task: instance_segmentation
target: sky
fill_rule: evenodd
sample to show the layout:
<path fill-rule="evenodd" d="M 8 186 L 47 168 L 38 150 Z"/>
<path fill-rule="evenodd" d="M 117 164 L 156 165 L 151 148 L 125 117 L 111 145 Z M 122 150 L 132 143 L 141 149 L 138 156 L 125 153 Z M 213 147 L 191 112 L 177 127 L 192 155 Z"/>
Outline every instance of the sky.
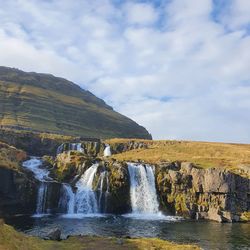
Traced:
<path fill-rule="evenodd" d="M 250 143 L 250 0 L 154 0 L 150 1 L 94 0 L 0 0 L 0 65 L 13 67 L 28 71 L 48 73 L 69 79 L 103 99 L 117 111 L 131 118 L 144 127 L 151 133 L 154 139 L 175 139 Z"/>

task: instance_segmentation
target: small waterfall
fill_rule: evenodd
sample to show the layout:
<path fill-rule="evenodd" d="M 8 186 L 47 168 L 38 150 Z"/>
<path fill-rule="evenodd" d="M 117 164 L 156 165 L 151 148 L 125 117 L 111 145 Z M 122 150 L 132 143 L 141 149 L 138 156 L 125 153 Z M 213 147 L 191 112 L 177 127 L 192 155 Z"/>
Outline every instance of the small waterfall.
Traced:
<path fill-rule="evenodd" d="M 103 213 L 104 212 L 105 214 L 106 210 L 107 203 L 107 199 L 109 192 L 109 186 L 108 173 L 107 171 L 102 171 L 99 177 L 98 184 L 98 188 L 100 192 L 99 195 L 98 203 L 99 211 Z"/>
<path fill-rule="evenodd" d="M 82 143 L 67 143 L 65 144 L 61 144 L 57 149 L 57 155 L 64 152 L 65 151 L 70 151 L 74 150 L 72 151 L 84 152 L 84 149 L 82 147 Z M 65 150 L 65 145 L 67 146 Z"/>
<path fill-rule="evenodd" d="M 104 150 L 104 157 L 110 157 L 112 155 L 111 151 L 111 147 L 108 145 L 107 144 Z"/>
<path fill-rule="evenodd" d="M 98 164 L 94 164 L 89 168 L 87 169 L 80 179 L 76 184 L 77 190 L 75 199 L 76 203 L 76 213 L 90 214 L 97 213 L 98 213 L 98 203 L 97 201 L 95 192 L 93 190 L 92 186 L 93 182 L 98 166 Z"/>
<path fill-rule="evenodd" d="M 157 195 L 155 185 L 155 179 L 153 169 L 148 165 L 136 164 L 132 163 L 128 163 L 128 167 L 130 178 L 130 193 L 132 209 L 132 214 L 155 214 L 159 213 L 159 205 L 157 199 Z"/>
<path fill-rule="evenodd" d="M 59 207 L 60 210 L 67 213 L 68 214 L 73 214 L 75 210 L 75 195 L 70 185 L 63 183 L 61 189 L 61 194 L 58 207 Z"/>
<path fill-rule="evenodd" d="M 41 183 L 38 190 L 37 202 L 36 215 L 46 214 L 46 202 L 47 198 L 48 186 L 46 182 L 41 182 Z"/>
<path fill-rule="evenodd" d="M 24 162 L 23 163 L 23 167 L 27 168 L 28 170 L 32 171 L 36 179 L 40 181 L 40 184 L 38 189 L 37 202 L 36 215 L 40 216 L 38 215 L 46 214 L 46 206 L 48 190 L 49 181 L 53 180 L 47 175 L 49 175 L 49 171 L 47 169 L 41 168 L 42 164 L 42 160 L 40 158 L 36 157 L 31 157 L 31 159 Z"/>

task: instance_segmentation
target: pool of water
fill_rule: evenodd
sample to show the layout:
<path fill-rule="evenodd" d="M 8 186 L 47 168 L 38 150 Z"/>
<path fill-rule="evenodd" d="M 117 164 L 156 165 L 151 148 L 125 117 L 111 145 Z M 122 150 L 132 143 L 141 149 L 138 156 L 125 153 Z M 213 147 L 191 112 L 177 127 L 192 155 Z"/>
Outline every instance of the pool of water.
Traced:
<path fill-rule="evenodd" d="M 5 218 L 6 223 L 13 225 L 15 228 L 28 234 L 42 237 L 47 235 L 48 231 L 54 228 L 59 228 L 65 238 L 70 235 L 87 235 L 110 236 L 123 237 L 127 236 L 134 237 L 155 237 L 181 243 L 195 243 L 201 246 L 204 249 L 211 250 L 226 250 L 230 249 L 243 250 L 250 249 L 250 224 L 243 224 L 239 223 L 235 224 L 222 224 L 215 222 L 202 222 L 187 220 L 183 220 L 177 217 L 171 217 L 155 216 L 151 217 L 135 216 L 119 216 L 109 215 L 97 216 L 93 215 L 88 217 L 84 216 L 65 216 L 59 215 L 55 216 L 35 217 L 21 215 L 9 218 Z"/>

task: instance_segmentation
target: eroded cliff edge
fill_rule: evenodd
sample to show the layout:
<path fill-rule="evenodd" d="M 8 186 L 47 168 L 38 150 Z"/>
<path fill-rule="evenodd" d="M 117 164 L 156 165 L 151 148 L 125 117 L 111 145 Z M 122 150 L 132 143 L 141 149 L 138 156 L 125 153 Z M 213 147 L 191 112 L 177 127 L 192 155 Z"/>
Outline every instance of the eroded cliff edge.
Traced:
<path fill-rule="evenodd" d="M 134 161 L 143 165 L 149 164 L 154 169 L 155 177 L 155 183 L 161 210 L 169 214 L 182 216 L 186 218 L 214 220 L 220 222 L 244 222 L 249 221 L 250 203 L 250 180 L 246 174 L 239 174 L 224 168 L 211 168 L 204 169 L 195 164 L 183 161 L 174 161 L 153 163 L 135 159 Z M 94 163 L 98 163 L 99 167 L 93 182 L 93 189 L 99 193 L 98 179 L 103 171 L 108 172 L 107 177 L 109 181 L 109 195 L 107 199 L 107 208 L 106 212 L 120 214 L 130 212 L 131 208 L 129 193 L 129 178 L 127 161 L 116 160 L 116 153 L 145 150 L 149 147 L 148 143 L 131 140 L 124 143 L 111 145 L 111 151 L 115 154 L 109 158 L 103 158 L 103 151 L 107 142 L 89 141 L 81 142 L 82 151 L 78 151 L 69 143 L 63 144 L 60 149 L 57 156 L 52 155 L 43 157 L 44 167 L 50 169 L 51 176 L 59 183 L 67 183 L 73 187 L 82 174 Z M 19 167 L 11 169 L 11 177 L 2 184 L 1 190 L 10 190 L 9 187 L 14 187 L 14 193 L 21 193 L 20 197 L 29 197 L 20 199 L 23 208 L 29 207 L 31 212 L 35 212 L 35 207 L 30 206 L 31 199 L 35 204 L 35 195 L 37 191 L 37 183 L 31 175 L 20 168 L 21 161 L 26 158 L 26 153 L 24 157 L 16 161 Z M 51 201 L 50 207 L 52 212 L 57 212 L 57 205 L 60 193 L 57 186 L 57 191 L 51 192 Z M 10 200 L 3 196 L 3 201 L 7 204 Z M 16 181 L 16 176 L 22 175 L 21 180 Z M 2 212 L 6 212 L 6 207 L 1 206 Z M 3 172 L 7 169 L 5 164 Z"/>

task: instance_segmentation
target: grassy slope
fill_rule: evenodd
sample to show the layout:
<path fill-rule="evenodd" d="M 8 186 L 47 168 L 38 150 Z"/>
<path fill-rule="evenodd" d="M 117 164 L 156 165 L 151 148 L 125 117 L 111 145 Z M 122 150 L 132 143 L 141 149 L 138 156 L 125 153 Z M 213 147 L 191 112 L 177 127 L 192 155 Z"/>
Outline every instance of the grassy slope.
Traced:
<path fill-rule="evenodd" d="M 85 91 L 78 86 L 64 79 L 55 77 L 50 75 L 31 73 L 27 73 L 10 68 L 0 67 L 0 125 L 5 126 L 17 126 L 38 131 L 47 131 L 57 133 L 72 135 L 79 135 L 87 137 L 105 138 L 118 137 L 126 137 L 149 138 L 147 131 L 130 119 L 114 111 L 103 101 L 87 91 Z"/>
<path fill-rule="evenodd" d="M 156 163 L 176 161 L 186 161 L 191 162 L 203 168 L 214 167 L 230 168 L 233 172 L 241 168 L 243 172 L 250 166 L 250 144 L 232 144 L 224 143 L 202 142 L 180 141 L 172 141 L 168 140 L 164 141 L 136 140 L 141 141 L 148 145 L 148 149 L 141 149 L 128 151 L 121 154 L 113 155 L 113 157 L 119 160 L 133 161 L 139 159 L 149 163 Z M 105 141 L 111 145 L 119 143 L 124 143 L 128 141 L 127 139 L 112 139 Z"/>
<path fill-rule="evenodd" d="M 68 249 L 69 250 L 75 249 L 74 250 L 82 249 L 95 250 L 99 249 L 106 250 L 114 250 L 118 249 L 131 250 L 144 250 L 149 249 L 168 250 L 180 250 L 184 249 L 191 250 L 191 249 L 196 250 L 201 249 L 197 246 L 193 245 L 180 245 L 158 239 L 125 239 L 119 240 L 115 238 L 108 238 L 88 236 L 80 237 L 71 237 L 66 240 L 58 242 L 59 241 L 44 240 L 34 237 L 27 236 L 14 230 L 13 228 L 9 226 L 4 224 L 0 220 L 0 250 L 52 250 L 57 249 L 64 250 Z M 122 244 L 119 243 L 122 241 Z"/>

